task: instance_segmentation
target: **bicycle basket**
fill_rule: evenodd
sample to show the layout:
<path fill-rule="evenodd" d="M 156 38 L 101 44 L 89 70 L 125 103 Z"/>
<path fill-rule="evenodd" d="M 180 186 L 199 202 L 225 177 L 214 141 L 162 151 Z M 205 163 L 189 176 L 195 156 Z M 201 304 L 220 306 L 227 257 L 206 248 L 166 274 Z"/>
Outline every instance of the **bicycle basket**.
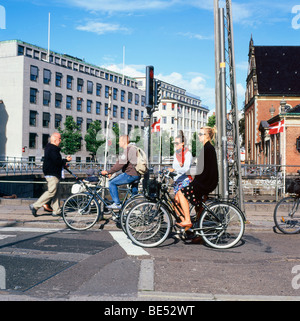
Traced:
<path fill-rule="evenodd" d="M 294 179 L 296 180 L 292 180 L 289 185 L 288 184 L 287 191 L 288 193 L 297 194 L 299 195 L 300 193 L 300 179 Z"/>
<path fill-rule="evenodd" d="M 151 200 L 155 200 L 160 198 L 160 195 L 161 185 L 155 178 L 153 179 L 149 179 L 144 185 L 144 193 L 145 197 Z"/>
<path fill-rule="evenodd" d="M 84 192 L 86 191 L 85 187 L 80 184 L 74 184 L 71 189 L 71 193 L 74 194 L 75 194 L 79 193 Z"/>

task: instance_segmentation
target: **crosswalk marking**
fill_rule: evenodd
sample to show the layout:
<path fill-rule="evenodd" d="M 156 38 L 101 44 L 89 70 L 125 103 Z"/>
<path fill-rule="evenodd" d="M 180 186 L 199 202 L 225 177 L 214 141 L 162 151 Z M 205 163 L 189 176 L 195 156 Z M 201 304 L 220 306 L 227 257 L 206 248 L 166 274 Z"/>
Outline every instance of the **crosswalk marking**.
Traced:
<path fill-rule="evenodd" d="M 127 236 L 124 232 L 118 231 L 111 231 L 110 233 L 112 236 L 125 251 L 128 255 L 136 256 L 140 256 L 149 255 L 149 253 L 147 252 L 142 248 L 138 246 L 133 244 L 132 242 Z"/>

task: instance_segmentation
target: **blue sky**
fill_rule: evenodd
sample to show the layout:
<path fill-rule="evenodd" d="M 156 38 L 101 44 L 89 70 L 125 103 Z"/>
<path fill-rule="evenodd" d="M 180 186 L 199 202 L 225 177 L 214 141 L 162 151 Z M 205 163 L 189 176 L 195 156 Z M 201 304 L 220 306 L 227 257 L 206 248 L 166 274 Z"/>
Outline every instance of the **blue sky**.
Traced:
<path fill-rule="evenodd" d="M 122 73 L 123 59 L 123 46 L 125 46 L 125 73 L 130 76 L 144 76 L 146 65 L 154 65 L 156 77 L 183 88 L 195 95 L 200 96 L 204 104 L 214 110 L 214 86 L 215 82 L 214 59 L 214 29 L 213 0 L 56 0 L 0 0 L 0 5 L 5 8 L 5 29 L 1 29 L 0 20 L 0 40 L 17 39 L 47 48 L 48 13 L 51 12 L 51 50 L 61 53 L 65 53 L 84 59 L 88 62 Z M 249 41 L 252 33 L 255 45 L 300 45 L 300 1 L 258 0 L 233 1 L 235 53 L 236 59 L 239 109 L 243 108 L 248 62 Z M 0 19 L 4 17 L 0 13 Z"/>

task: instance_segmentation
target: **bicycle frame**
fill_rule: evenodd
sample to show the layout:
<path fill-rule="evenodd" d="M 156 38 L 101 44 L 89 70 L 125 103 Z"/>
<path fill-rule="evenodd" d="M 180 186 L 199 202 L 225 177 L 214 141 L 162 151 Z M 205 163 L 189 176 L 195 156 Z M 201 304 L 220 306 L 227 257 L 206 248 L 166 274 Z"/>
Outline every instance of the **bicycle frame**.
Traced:
<path fill-rule="evenodd" d="M 100 194 L 101 191 L 105 188 L 102 184 L 102 181 L 99 187 L 99 189 L 96 189 L 94 190 L 89 186 L 87 184 L 71 171 L 67 168 L 65 168 L 67 172 L 69 172 L 80 184 L 84 185 L 84 186 L 90 195 L 92 196 L 88 203 L 84 208 L 83 210 L 84 210 L 89 207 L 92 201 L 96 201 L 99 206 L 99 201 L 103 203 L 106 206 L 110 205 L 105 198 L 103 199 Z M 130 197 L 128 197 L 128 195 L 132 194 L 130 190 L 128 189 L 127 188 L 126 194 L 122 202 L 122 208 L 123 206 Z M 103 177 L 106 175 L 100 175 Z"/>

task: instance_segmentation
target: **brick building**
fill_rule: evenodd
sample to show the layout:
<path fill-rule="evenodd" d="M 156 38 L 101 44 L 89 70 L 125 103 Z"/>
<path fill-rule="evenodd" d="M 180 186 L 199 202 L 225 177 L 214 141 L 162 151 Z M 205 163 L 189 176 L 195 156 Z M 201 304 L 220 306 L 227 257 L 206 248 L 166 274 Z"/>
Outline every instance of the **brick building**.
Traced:
<path fill-rule="evenodd" d="M 278 119 L 286 118 L 286 127 L 290 120 L 283 116 L 285 112 L 300 104 L 300 62 L 298 58 L 300 54 L 300 46 L 255 46 L 251 37 L 249 48 L 249 64 L 245 102 L 245 162 L 249 164 L 282 164 L 285 159 L 288 165 L 289 158 L 284 158 L 283 151 L 284 145 L 282 140 L 281 146 L 278 135 L 283 139 L 281 133 L 275 135 L 270 135 L 270 141 L 268 146 L 262 135 L 267 134 L 264 130 Z M 296 133 L 297 124 L 295 118 L 293 118 L 294 133 Z M 291 144 L 296 144 L 293 136 Z M 288 140 L 289 134 L 287 129 L 286 134 Z M 285 141 L 286 146 L 291 142 Z M 281 110 L 284 104 L 285 111 Z"/>

